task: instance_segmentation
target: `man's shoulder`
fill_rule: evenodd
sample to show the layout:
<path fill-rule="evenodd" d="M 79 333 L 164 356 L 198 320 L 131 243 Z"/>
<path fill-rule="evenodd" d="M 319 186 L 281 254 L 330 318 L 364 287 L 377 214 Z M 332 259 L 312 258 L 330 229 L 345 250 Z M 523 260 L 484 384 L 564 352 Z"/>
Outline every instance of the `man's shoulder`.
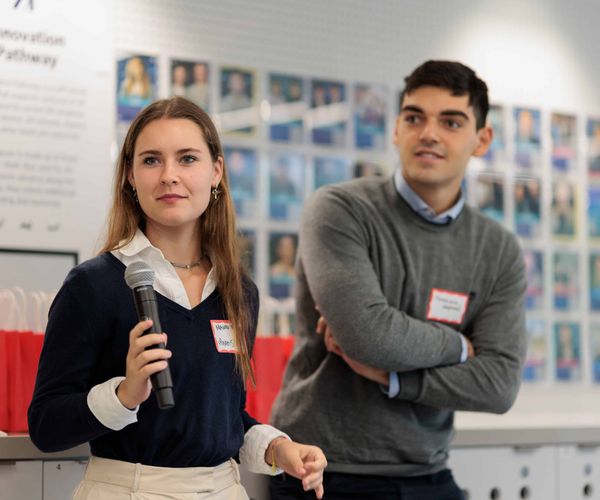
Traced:
<path fill-rule="evenodd" d="M 383 201 L 393 187 L 392 180 L 388 177 L 365 177 L 328 185 L 322 187 L 316 190 L 311 199 L 310 203 L 318 205 L 333 200 L 339 200 L 350 204 L 371 203 L 377 203 Z"/>
<path fill-rule="evenodd" d="M 497 221 L 492 219 L 477 209 L 465 204 L 464 210 L 464 214 L 469 222 L 474 228 L 479 241 L 478 244 L 492 248 L 496 252 L 503 248 L 510 248 L 515 252 L 520 252 L 520 245 L 518 239 L 515 234 Z"/>

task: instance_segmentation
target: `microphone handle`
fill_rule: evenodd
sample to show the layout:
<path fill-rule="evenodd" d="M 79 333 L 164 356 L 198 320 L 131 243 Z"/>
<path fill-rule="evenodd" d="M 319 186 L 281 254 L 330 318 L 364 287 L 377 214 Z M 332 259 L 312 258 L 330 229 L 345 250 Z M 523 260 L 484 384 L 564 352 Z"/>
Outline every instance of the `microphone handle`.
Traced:
<path fill-rule="evenodd" d="M 162 333 L 162 329 L 159 317 L 158 308 L 156 297 L 154 290 L 151 286 L 147 285 L 134 289 L 134 301 L 139 320 L 151 319 L 153 322 L 152 326 L 143 332 L 143 336 L 149 333 Z M 170 408 L 174 406 L 174 400 L 172 388 L 173 384 L 169 367 L 168 366 L 163 370 L 151 375 L 151 383 L 156 396 L 159 408 L 164 409 Z M 166 346 L 164 342 L 145 348 L 147 349 L 159 348 L 164 349 Z"/>

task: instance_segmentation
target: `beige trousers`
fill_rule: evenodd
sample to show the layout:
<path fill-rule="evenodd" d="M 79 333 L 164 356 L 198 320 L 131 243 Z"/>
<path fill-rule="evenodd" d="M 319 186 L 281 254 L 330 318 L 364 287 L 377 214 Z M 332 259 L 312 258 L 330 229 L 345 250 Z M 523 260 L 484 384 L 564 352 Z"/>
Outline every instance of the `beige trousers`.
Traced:
<path fill-rule="evenodd" d="M 237 463 L 232 459 L 216 467 L 170 468 L 148 466 L 121 461 L 100 458 L 92 456 L 87 466 L 84 477 L 73 495 L 74 500 L 204 500 L 249 500 L 246 492 L 240 482 L 240 476 Z"/>

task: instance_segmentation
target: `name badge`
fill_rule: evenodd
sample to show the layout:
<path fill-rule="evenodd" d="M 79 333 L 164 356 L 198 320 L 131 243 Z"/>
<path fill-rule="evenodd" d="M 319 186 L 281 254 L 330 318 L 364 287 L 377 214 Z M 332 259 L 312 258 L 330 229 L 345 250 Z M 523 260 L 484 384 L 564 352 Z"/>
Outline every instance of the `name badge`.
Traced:
<path fill-rule="evenodd" d="M 431 292 L 426 319 L 430 320 L 454 324 L 461 324 L 468 305 L 469 299 L 469 295 L 435 288 Z"/>
<path fill-rule="evenodd" d="M 238 351 L 233 333 L 234 332 L 230 321 L 226 320 L 212 320 L 210 321 L 217 351 L 221 353 L 237 353 Z"/>

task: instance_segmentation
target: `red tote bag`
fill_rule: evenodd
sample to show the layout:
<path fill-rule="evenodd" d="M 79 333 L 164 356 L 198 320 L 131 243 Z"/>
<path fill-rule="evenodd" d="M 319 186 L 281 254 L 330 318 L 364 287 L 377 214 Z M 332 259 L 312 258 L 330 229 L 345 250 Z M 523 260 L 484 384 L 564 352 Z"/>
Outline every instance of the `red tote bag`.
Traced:
<path fill-rule="evenodd" d="M 252 359 L 256 378 L 256 389 L 248 385 L 246 410 L 260 422 L 269 423 L 272 404 L 280 390 L 284 371 L 293 349 L 294 337 L 257 337 L 254 346 Z"/>
<path fill-rule="evenodd" d="M 9 332 L 8 352 L 9 382 L 8 394 L 9 404 L 9 432 L 28 432 L 27 411 L 32 398 L 40 355 L 44 336 L 30 331 L 21 332 Z"/>
<path fill-rule="evenodd" d="M 7 332 L 3 330 L 0 330 L 0 430 L 4 431 L 8 431 L 9 426 L 8 395 L 8 375 L 7 344 Z"/>

